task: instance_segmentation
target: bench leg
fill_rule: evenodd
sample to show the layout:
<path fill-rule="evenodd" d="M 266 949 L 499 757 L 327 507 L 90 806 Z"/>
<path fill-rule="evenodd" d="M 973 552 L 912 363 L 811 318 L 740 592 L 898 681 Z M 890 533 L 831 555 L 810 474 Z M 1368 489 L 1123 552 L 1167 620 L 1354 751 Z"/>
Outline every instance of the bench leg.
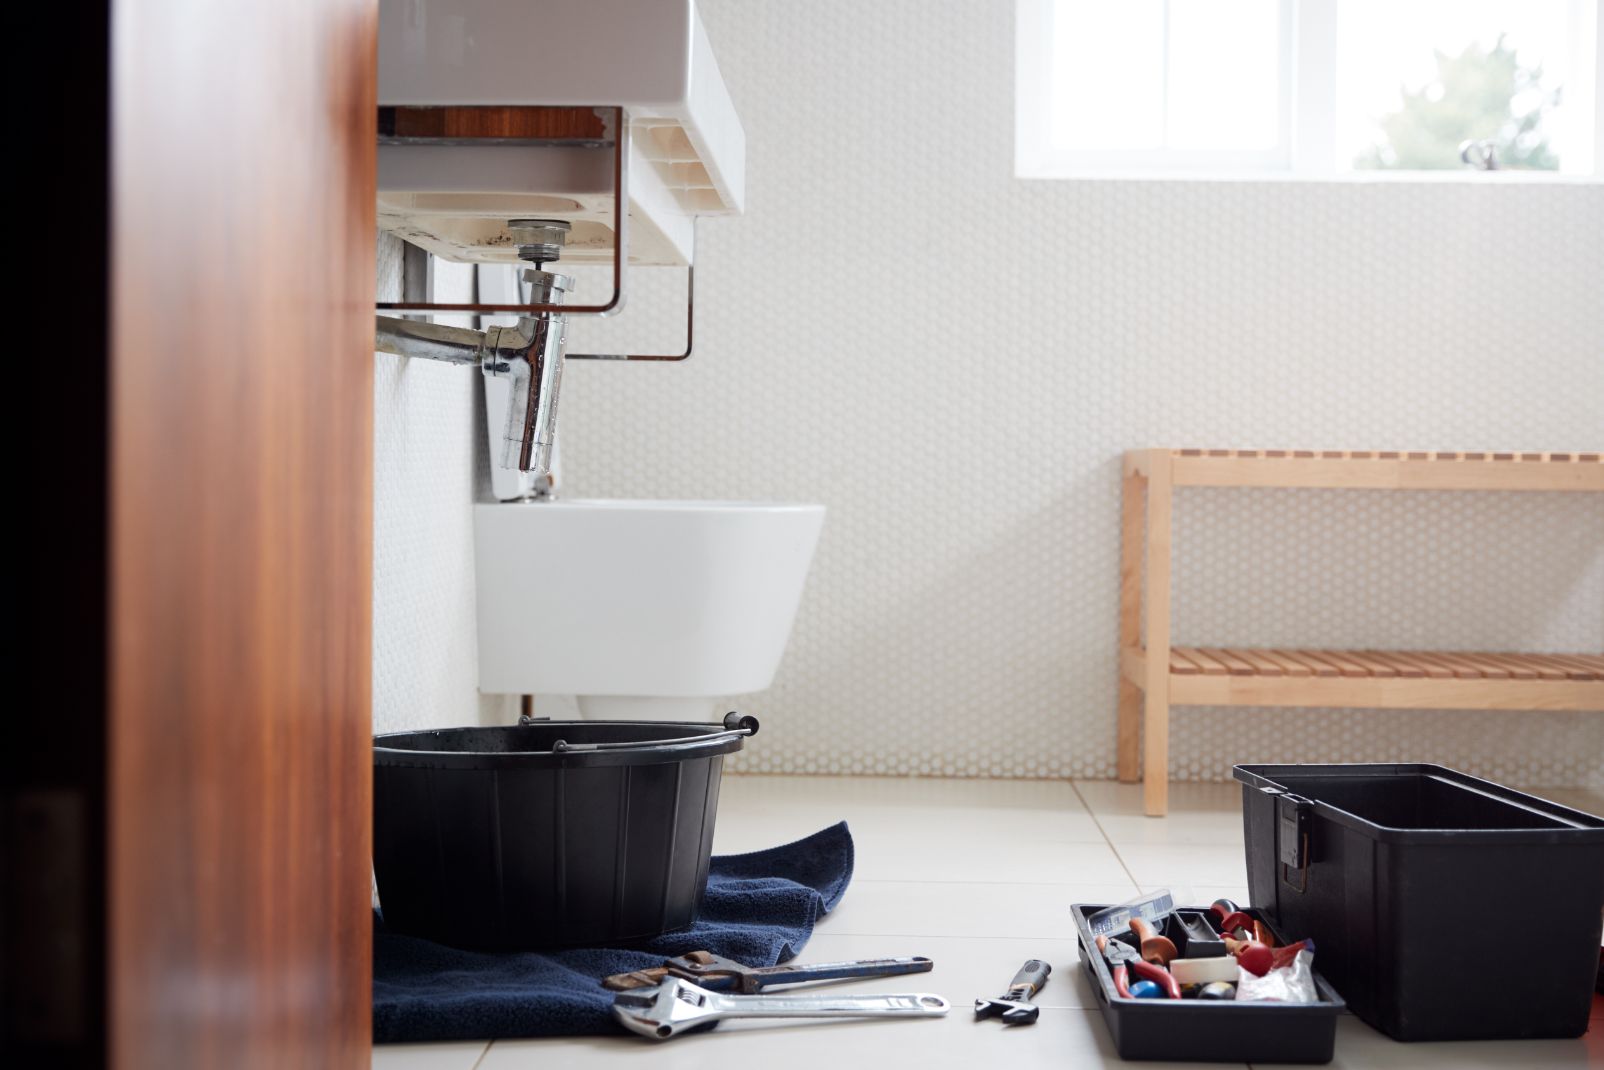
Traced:
<path fill-rule="evenodd" d="M 1141 722 L 1143 699 L 1143 691 L 1122 676 L 1119 685 L 1117 732 L 1117 775 L 1120 782 L 1133 783 L 1141 778 Z"/>
<path fill-rule="evenodd" d="M 1117 776 L 1121 782 L 1134 783 L 1141 777 L 1141 730 L 1142 690 L 1127 677 L 1124 663 L 1126 651 L 1139 651 L 1141 646 L 1142 571 L 1144 566 L 1147 481 L 1128 459 L 1122 472 L 1119 629 L 1116 668 L 1119 677 L 1118 694 L 1116 753 Z"/>
<path fill-rule="evenodd" d="M 1143 792 L 1145 813 L 1149 816 L 1163 816 L 1167 813 L 1168 777 L 1168 731 L 1169 707 L 1166 688 L 1148 690 L 1145 697 L 1143 736 Z"/>
<path fill-rule="evenodd" d="M 1167 794 L 1171 596 L 1171 525 L 1172 487 L 1169 455 L 1150 454 L 1145 501 L 1145 562 L 1144 677 L 1143 771 L 1145 812 L 1152 817 L 1167 813 Z"/>

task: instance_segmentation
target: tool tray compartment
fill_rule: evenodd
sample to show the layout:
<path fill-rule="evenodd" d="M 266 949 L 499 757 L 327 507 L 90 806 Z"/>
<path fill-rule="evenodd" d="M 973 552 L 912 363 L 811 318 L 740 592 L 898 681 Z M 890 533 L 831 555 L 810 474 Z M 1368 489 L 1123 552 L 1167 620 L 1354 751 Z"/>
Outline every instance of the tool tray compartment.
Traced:
<path fill-rule="evenodd" d="M 1281 928 L 1317 942 L 1316 962 L 1343 993 L 1354 1015 L 1400 1041 L 1582 1036 L 1589 1025 L 1604 905 L 1604 819 L 1434 764 L 1237 765 L 1233 774 L 1243 787 L 1246 866 L 1251 900 Z"/>
<path fill-rule="evenodd" d="M 1222 1001 L 1125 998 L 1117 994 L 1108 964 L 1098 949 L 1087 919 L 1108 904 L 1076 904 L 1071 907 L 1079 938 L 1081 963 L 1098 998 L 1099 1005 L 1120 1058 L 1132 1060 L 1311 1063 L 1328 1063 L 1333 1057 L 1336 1023 L 1345 1003 L 1319 973 L 1320 951 L 1315 952 L 1315 982 L 1322 1000 L 1312 1003 L 1287 1003 L 1263 1001 Z M 1259 910 L 1244 907 L 1245 912 L 1269 925 L 1278 942 L 1285 938 Z M 1208 907 L 1182 907 L 1177 913 L 1208 913 Z M 1174 938 L 1178 931 L 1171 916 L 1163 933 Z M 1132 943 L 1129 932 L 1109 937 Z"/>

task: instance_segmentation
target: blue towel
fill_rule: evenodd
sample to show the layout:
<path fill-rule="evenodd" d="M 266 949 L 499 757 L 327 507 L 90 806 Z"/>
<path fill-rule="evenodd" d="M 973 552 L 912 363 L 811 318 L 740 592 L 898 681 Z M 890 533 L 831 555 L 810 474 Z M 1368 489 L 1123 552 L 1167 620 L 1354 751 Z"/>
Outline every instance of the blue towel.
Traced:
<path fill-rule="evenodd" d="M 712 858 L 703 910 L 694 926 L 626 949 L 582 949 L 548 952 L 486 953 L 461 950 L 387 931 L 376 914 L 374 938 L 373 1029 L 375 1042 L 510 1038 L 622 1032 L 609 1015 L 613 993 L 599 986 L 601 977 L 662 964 L 664 958 L 701 949 L 751 965 L 771 965 L 794 958 L 804 947 L 819 916 L 833 908 L 844 893 L 853 871 L 853 842 L 845 821 L 797 842 L 758 852 Z"/>

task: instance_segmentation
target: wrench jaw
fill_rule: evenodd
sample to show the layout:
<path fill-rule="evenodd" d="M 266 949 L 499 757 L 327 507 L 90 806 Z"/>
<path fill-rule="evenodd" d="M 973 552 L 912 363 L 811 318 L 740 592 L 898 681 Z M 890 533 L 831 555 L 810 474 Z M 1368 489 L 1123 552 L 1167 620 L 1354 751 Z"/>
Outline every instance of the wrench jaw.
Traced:
<path fill-rule="evenodd" d="M 757 994 L 775 986 L 846 980 L 868 977 L 903 975 L 930 971 L 934 963 L 927 957 L 864 960 L 811 964 L 790 964 L 765 967 L 749 967 L 739 962 L 704 951 L 694 951 L 668 959 L 660 966 L 612 975 L 603 979 L 602 985 L 609 990 L 622 991 L 655 986 L 671 975 L 710 991 Z"/>
<path fill-rule="evenodd" d="M 1019 1025 L 1035 1023 L 1039 1016 L 1039 1008 L 1034 1004 L 1022 1001 L 1004 998 L 997 999 L 975 999 L 975 1013 L 977 1019 L 999 1017 L 1007 1024 Z"/>
<path fill-rule="evenodd" d="M 656 988 L 621 992 L 615 997 L 612 1012 L 617 1021 L 632 1032 L 657 1040 L 665 1040 L 694 1029 L 715 1025 L 719 1013 L 705 1006 L 707 993 L 695 986 L 686 984 L 678 978 L 665 978 Z"/>

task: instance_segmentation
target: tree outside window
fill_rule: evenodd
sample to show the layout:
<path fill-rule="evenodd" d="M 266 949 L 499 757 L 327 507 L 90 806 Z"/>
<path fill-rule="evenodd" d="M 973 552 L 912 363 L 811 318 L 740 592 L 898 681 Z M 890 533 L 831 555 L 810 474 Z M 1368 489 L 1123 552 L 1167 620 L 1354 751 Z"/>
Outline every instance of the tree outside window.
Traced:
<path fill-rule="evenodd" d="M 1473 42 L 1456 55 L 1435 51 L 1436 77 L 1417 89 L 1402 88 L 1400 107 L 1378 119 L 1379 141 L 1354 159 L 1356 169 L 1428 170 L 1463 168 L 1459 147 L 1466 141 L 1486 142 L 1492 147 L 1497 168 L 1556 171 L 1560 165 L 1543 129 L 1545 113 L 1559 104 L 1560 90 L 1543 88 L 1541 65 L 1523 66 L 1504 34 L 1489 48 Z"/>

